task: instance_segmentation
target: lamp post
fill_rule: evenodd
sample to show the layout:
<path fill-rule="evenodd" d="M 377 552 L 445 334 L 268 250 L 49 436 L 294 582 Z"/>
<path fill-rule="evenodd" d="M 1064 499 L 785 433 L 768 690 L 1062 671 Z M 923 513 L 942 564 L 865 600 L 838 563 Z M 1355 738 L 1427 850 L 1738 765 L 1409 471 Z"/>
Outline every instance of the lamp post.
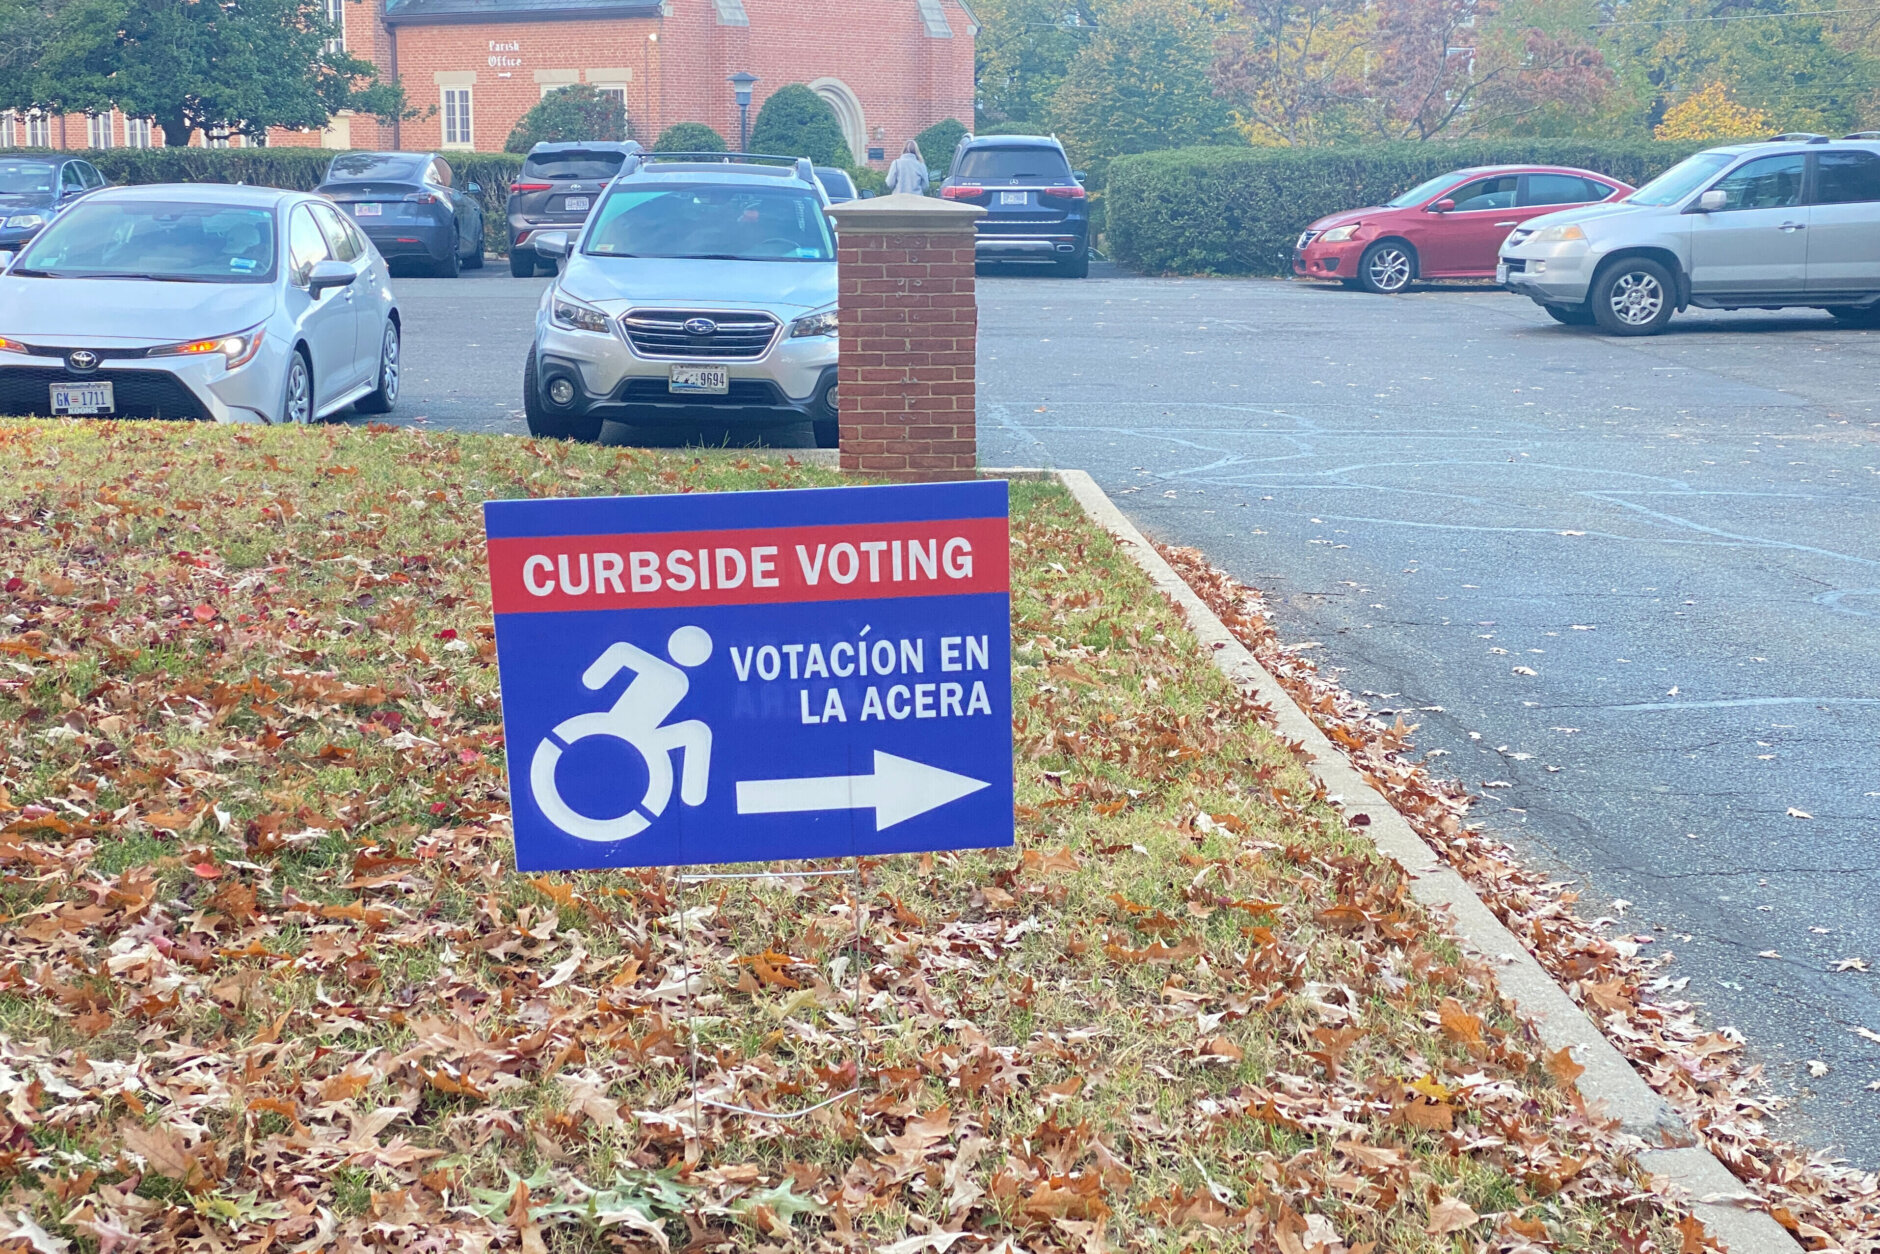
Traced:
<path fill-rule="evenodd" d="M 752 88 L 759 79 L 756 75 L 741 71 L 728 76 L 728 81 L 733 85 L 735 99 L 739 112 L 739 152 L 745 151 L 748 145 L 748 113 L 752 98 Z"/>

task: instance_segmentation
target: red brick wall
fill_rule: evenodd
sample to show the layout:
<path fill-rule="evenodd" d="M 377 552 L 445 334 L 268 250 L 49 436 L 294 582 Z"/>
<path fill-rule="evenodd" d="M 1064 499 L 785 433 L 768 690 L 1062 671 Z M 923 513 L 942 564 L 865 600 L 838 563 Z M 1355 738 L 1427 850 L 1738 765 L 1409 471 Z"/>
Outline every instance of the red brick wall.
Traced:
<path fill-rule="evenodd" d="M 923 480 L 971 478 L 976 470 L 976 308 L 973 231 L 969 221 L 964 230 L 883 234 L 843 225 L 838 244 L 839 315 L 842 335 L 839 365 L 840 461 L 844 470 Z"/>

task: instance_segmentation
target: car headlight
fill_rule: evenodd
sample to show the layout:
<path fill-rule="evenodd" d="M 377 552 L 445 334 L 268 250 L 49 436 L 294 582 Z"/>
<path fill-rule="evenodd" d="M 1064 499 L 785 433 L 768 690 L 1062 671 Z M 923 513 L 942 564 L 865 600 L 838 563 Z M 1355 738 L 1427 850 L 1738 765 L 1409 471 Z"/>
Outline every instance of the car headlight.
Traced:
<path fill-rule="evenodd" d="M 0 336 L 0 352 L 18 353 L 30 355 L 31 350 L 22 342 L 5 336 Z"/>
<path fill-rule="evenodd" d="M 1537 232 L 1530 242 L 1537 243 L 1556 243 L 1586 240 L 1586 235 L 1581 226 L 1576 224 L 1547 226 Z"/>
<path fill-rule="evenodd" d="M 154 357 L 177 356 L 202 356 L 219 353 L 224 357 L 226 368 L 233 369 L 246 363 L 254 357 L 264 337 L 263 329 L 256 327 L 236 334 L 167 345 L 149 349 L 147 356 Z"/>
<path fill-rule="evenodd" d="M 611 327 L 607 315 L 594 307 L 557 292 L 551 301 L 551 322 L 560 328 L 602 334 L 611 334 Z"/>
<path fill-rule="evenodd" d="M 1322 242 L 1331 243 L 1350 241 L 1363 224 L 1350 224 L 1329 229 L 1320 237 Z"/>
<path fill-rule="evenodd" d="M 827 309 L 798 318 L 791 323 L 790 338 L 824 336 L 837 336 L 839 329 L 838 313 L 833 309 Z"/>
<path fill-rule="evenodd" d="M 4 219 L 4 225 L 9 228 L 29 229 L 42 227 L 48 219 L 46 215 L 41 213 L 24 213 L 10 216 Z"/>

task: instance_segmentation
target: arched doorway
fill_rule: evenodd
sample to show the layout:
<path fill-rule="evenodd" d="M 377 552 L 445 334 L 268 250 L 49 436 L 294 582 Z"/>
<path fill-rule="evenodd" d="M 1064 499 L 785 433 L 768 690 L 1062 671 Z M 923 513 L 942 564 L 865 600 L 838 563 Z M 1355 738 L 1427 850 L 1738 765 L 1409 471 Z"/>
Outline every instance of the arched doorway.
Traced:
<path fill-rule="evenodd" d="M 867 156 L 868 136 L 860 101 L 847 85 L 835 78 L 820 78 L 807 85 L 830 104 L 841 126 L 852 157 L 859 164 L 864 162 Z"/>

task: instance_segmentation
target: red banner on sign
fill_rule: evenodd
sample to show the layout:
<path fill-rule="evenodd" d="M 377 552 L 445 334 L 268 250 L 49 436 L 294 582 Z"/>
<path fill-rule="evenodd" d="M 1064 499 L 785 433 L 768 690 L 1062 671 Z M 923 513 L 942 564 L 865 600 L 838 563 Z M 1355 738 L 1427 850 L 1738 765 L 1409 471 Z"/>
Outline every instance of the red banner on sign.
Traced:
<path fill-rule="evenodd" d="M 489 539 L 488 548 L 493 607 L 495 614 L 638 608 L 654 608 L 993 593 L 1009 591 L 1009 544 L 1006 518 L 986 518 L 696 532 Z"/>

